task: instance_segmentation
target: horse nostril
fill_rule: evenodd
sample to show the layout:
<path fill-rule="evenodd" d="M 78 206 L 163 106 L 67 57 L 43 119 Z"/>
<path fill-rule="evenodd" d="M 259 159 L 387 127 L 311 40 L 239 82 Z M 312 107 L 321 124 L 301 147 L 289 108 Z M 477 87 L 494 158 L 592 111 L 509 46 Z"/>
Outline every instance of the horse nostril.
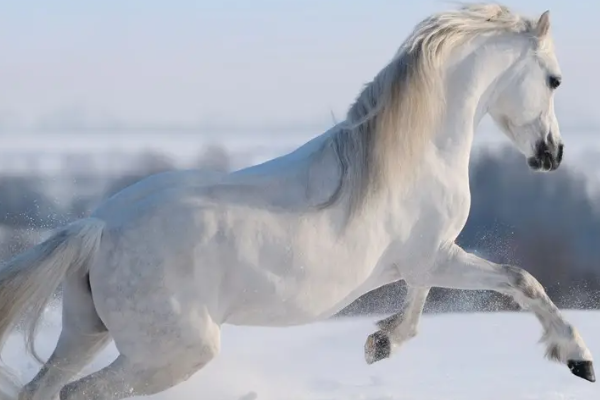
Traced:
<path fill-rule="evenodd" d="M 540 158 L 540 159 L 550 154 L 549 147 L 546 141 L 542 140 L 537 141 L 536 150 L 536 157 Z"/>
<path fill-rule="evenodd" d="M 563 156 L 564 146 L 561 142 L 558 147 L 557 158 L 557 162 L 560 163 L 561 163 Z"/>

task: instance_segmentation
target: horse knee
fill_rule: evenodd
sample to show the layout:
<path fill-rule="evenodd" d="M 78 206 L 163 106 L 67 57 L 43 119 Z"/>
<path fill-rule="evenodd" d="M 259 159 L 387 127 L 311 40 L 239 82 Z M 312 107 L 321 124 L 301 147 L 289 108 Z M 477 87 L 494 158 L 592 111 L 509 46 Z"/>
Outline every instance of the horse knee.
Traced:
<path fill-rule="evenodd" d="M 503 268 L 508 278 L 508 289 L 512 291 L 516 291 L 526 297 L 526 298 L 534 300 L 546 296 L 546 293 L 543 287 L 537 279 L 531 274 L 525 270 L 519 267 L 510 265 L 504 265 Z"/>

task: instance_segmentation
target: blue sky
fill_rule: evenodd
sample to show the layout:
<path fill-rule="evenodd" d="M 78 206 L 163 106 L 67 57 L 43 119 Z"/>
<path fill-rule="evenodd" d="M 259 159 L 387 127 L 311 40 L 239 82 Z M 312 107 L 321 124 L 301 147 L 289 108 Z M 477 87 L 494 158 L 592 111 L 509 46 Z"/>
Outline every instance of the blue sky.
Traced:
<path fill-rule="evenodd" d="M 79 121 L 92 124 L 119 121 L 131 124 L 203 124 L 257 126 L 307 124 L 328 121 L 332 112 L 340 118 L 362 86 L 384 66 L 415 24 L 427 14 L 454 5 L 441 1 L 408 2 L 401 0 L 195 0 L 106 0 L 93 2 L 77 0 L 0 0 L 0 127 L 19 127 L 73 123 Z M 600 54 L 596 51 L 600 37 L 600 3 L 590 1 L 570 2 L 563 0 L 511 0 L 504 3 L 534 17 L 550 8 L 558 54 L 564 74 L 564 83 L 556 97 L 560 121 L 569 125 L 600 125 L 599 92 Z"/>

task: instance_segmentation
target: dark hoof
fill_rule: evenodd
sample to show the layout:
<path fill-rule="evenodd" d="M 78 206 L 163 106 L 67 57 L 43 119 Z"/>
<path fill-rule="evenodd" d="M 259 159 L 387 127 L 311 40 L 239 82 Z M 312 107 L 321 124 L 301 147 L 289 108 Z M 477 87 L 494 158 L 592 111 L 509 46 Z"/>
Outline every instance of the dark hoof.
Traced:
<path fill-rule="evenodd" d="M 386 334 L 380 331 L 378 331 L 370 335 L 367 339 L 365 346 L 365 359 L 368 365 L 386 358 L 390 357 L 391 351 L 391 344 L 390 340 Z"/>
<path fill-rule="evenodd" d="M 581 378 L 594 383 L 596 379 L 592 361 L 579 361 L 569 360 L 567 364 L 568 367 L 573 374 Z"/>

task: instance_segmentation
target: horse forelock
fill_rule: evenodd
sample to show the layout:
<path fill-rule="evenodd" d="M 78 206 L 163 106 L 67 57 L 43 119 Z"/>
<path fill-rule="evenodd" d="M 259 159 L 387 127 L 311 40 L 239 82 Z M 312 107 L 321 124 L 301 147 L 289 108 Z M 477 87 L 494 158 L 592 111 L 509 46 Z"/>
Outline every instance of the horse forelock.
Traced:
<path fill-rule="evenodd" d="M 341 173 L 339 186 L 327 202 L 321 205 L 324 209 L 331 206 L 345 196 L 349 202 L 349 220 L 366 207 L 369 199 L 378 194 L 382 188 L 394 186 L 399 189 L 410 184 L 410 180 L 416 176 L 416 169 L 424 147 L 434 134 L 445 109 L 444 90 L 444 67 L 449 55 L 456 49 L 477 36 L 504 33 L 532 33 L 536 26 L 535 21 L 517 14 L 501 4 L 465 4 L 460 8 L 431 15 L 417 25 L 393 58 L 360 93 L 348 111 L 346 121 L 332 136 L 324 148 L 331 149 L 337 158 Z"/>

